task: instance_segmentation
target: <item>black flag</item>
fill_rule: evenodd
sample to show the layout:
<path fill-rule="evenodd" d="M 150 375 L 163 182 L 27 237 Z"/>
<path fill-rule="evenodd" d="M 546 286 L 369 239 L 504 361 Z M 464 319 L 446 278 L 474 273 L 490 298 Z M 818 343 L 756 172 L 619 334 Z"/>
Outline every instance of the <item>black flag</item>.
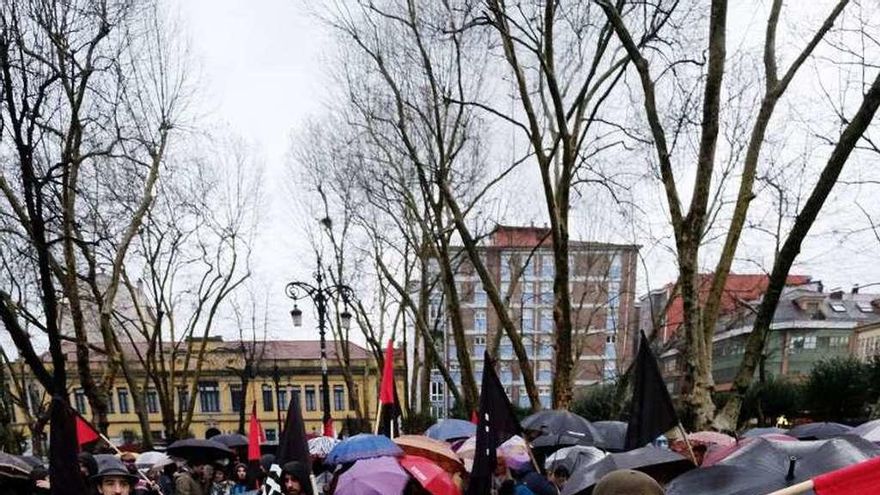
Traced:
<path fill-rule="evenodd" d="M 661 375 L 658 364 L 651 350 L 647 337 L 641 331 L 641 339 L 634 370 L 633 393 L 630 411 L 630 417 L 626 436 L 625 449 L 629 450 L 641 447 L 652 441 L 661 434 L 677 426 L 679 422 L 668 391 Z"/>
<path fill-rule="evenodd" d="M 302 463 L 307 466 L 311 466 L 307 437 L 306 439 L 305 427 L 299 402 L 294 394 L 290 401 L 283 430 L 280 436 L 276 461 L 281 466 L 291 461 L 297 461 Z"/>
<path fill-rule="evenodd" d="M 73 412 L 67 403 L 59 397 L 53 397 L 50 408 L 50 443 L 49 462 L 50 482 L 52 494 L 63 495 L 80 495 L 88 492 L 78 466 L 78 446 L 76 420 Z"/>
<path fill-rule="evenodd" d="M 469 485 L 467 491 L 467 495 L 482 495 L 490 493 L 493 473 L 496 465 L 496 450 L 499 445 L 514 435 L 519 435 L 523 432 L 515 415 L 514 410 L 494 369 L 494 363 L 487 351 L 484 355 L 484 362 L 478 418 L 478 425 L 476 437 L 476 451 Z"/>

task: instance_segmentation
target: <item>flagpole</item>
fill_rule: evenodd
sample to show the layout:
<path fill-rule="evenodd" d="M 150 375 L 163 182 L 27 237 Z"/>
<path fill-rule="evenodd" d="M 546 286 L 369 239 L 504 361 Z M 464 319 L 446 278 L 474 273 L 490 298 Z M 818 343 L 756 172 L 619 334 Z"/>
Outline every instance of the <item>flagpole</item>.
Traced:
<path fill-rule="evenodd" d="M 769 495 L 794 495 L 806 493 L 814 488 L 814 483 L 812 479 L 805 481 L 768 494 Z"/>
<path fill-rule="evenodd" d="M 698 465 L 692 446 L 687 436 L 687 434 L 680 421 L 679 420 L 677 427 L 680 431 L 687 446 L 689 454 L 694 465 Z"/>
<path fill-rule="evenodd" d="M 101 431 L 96 428 L 86 419 L 76 411 L 71 408 L 71 411 L 97 433 L 100 439 L 102 440 L 108 445 L 115 451 L 117 455 L 121 456 L 123 452 L 119 450 L 117 446 L 110 441 Z M 139 470 L 135 469 L 138 475 L 144 480 L 151 483 L 153 482 L 144 474 Z M 156 488 L 158 489 L 158 485 Z M 160 492 L 161 495 L 161 489 Z"/>

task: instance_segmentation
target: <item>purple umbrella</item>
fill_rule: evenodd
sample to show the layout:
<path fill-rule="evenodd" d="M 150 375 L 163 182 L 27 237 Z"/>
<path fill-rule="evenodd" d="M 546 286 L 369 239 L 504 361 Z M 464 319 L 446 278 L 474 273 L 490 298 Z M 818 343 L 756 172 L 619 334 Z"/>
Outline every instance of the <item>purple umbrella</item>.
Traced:
<path fill-rule="evenodd" d="M 401 467 L 396 459 L 392 457 L 379 457 L 377 458 L 363 459 L 358 461 L 348 470 L 340 476 L 335 493 L 337 495 L 400 495 L 408 482 L 409 476 Z"/>

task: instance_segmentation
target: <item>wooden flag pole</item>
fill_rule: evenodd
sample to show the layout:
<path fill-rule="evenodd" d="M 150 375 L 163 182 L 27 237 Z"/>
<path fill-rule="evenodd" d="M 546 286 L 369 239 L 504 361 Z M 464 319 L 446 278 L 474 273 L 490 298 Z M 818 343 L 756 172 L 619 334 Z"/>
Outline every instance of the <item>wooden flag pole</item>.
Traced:
<path fill-rule="evenodd" d="M 687 446 L 691 459 L 695 466 L 699 466 L 698 465 L 691 443 L 687 437 L 687 434 L 680 421 L 679 420 L 677 427 L 683 436 L 683 438 Z"/>
<path fill-rule="evenodd" d="M 812 479 L 785 488 L 780 490 L 775 491 L 767 495 L 796 495 L 806 493 L 814 488 L 814 483 Z"/>

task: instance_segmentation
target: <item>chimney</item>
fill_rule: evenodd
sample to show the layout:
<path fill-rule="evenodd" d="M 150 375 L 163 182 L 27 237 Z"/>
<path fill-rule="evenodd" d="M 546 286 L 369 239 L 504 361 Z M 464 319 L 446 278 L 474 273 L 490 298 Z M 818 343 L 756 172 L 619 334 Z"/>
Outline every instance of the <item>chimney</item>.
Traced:
<path fill-rule="evenodd" d="M 817 290 L 820 294 L 821 293 L 824 291 L 824 286 L 822 282 L 820 281 L 818 281 L 816 282 Z"/>
<path fill-rule="evenodd" d="M 858 294 L 859 292 L 859 285 L 857 284 L 855 284 L 852 289 L 851 292 L 853 294 Z"/>

